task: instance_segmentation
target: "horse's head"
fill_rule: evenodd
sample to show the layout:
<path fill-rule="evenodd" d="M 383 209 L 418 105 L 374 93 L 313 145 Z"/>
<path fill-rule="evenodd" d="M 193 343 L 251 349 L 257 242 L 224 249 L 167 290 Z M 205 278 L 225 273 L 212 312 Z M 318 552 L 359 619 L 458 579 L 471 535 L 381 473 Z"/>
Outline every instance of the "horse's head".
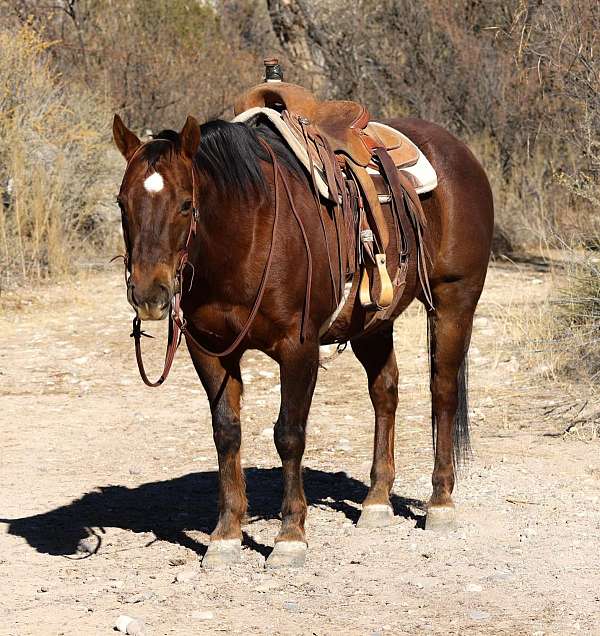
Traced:
<path fill-rule="evenodd" d="M 130 273 L 127 293 L 129 301 L 141 320 L 159 320 L 167 317 L 172 296 L 178 291 L 178 273 L 189 234 L 195 207 L 193 199 L 193 163 L 200 141 L 200 129 L 196 119 L 189 117 L 180 133 L 169 131 L 150 141 L 142 143 L 136 135 L 125 126 L 119 116 L 115 115 L 113 125 L 113 140 L 128 163 L 117 199 L 122 213 L 123 230 Z"/>

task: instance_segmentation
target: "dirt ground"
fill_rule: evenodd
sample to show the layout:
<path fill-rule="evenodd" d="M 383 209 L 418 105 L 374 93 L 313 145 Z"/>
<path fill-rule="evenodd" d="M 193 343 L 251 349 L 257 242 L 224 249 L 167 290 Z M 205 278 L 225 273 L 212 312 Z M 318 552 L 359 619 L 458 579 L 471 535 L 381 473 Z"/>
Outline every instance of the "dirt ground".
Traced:
<path fill-rule="evenodd" d="M 138 377 L 129 333 L 130 321 L 120 270 L 88 274 L 71 283 L 49 286 L 25 296 L 5 297 L 0 322 L 0 421 L 1 437 L 0 550 L 0 635 L 111 634 L 119 614 L 143 618 L 149 635 L 230 633 L 237 634 L 600 634 L 600 594 L 600 454 L 598 444 L 561 435 L 568 420 L 544 415 L 565 397 L 560 387 L 525 369 L 515 338 L 511 316 L 545 298 L 550 276 L 531 267 L 492 266 L 475 324 L 471 356 L 471 403 L 474 458 L 459 480 L 455 497 L 461 516 L 456 530 L 439 533 L 423 530 L 423 503 L 429 495 L 432 460 L 423 311 L 414 306 L 397 322 L 396 337 L 401 380 L 396 440 L 397 474 L 393 501 L 398 524 L 378 531 L 354 527 L 368 483 L 373 425 L 364 372 L 349 350 L 321 371 L 310 419 L 304 479 L 310 504 L 307 526 L 309 554 L 303 570 L 265 571 L 263 565 L 277 531 L 280 496 L 279 462 L 271 437 L 279 403 L 277 368 L 263 354 L 249 353 L 244 357 L 243 451 L 250 505 L 241 564 L 229 570 L 203 572 L 199 564 L 216 517 L 216 464 L 207 401 L 183 348 L 165 387 L 148 390 Z M 160 340 L 145 340 L 151 369 L 158 370 L 163 352 Z"/>

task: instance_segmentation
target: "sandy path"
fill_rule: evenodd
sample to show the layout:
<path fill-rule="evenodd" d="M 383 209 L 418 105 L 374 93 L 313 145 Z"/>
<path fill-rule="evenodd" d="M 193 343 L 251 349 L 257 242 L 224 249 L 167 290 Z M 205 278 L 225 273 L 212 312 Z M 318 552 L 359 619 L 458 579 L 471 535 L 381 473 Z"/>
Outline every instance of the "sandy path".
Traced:
<path fill-rule="evenodd" d="M 354 525 L 366 490 L 372 441 L 372 416 L 363 371 L 349 350 L 321 373 L 310 419 L 305 481 L 310 504 L 308 521 L 309 557 L 302 571 L 269 572 L 262 567 L 277 531 L 280 487 L 279 464 L 270 433 L 279 405 L 277 368 L 263 355 L 249 352 L 244 359 L 244 459 L 251 505 L 242 564 L 230 570 L 202 573 L 198 563 L 215 520 L 216 463 L 206 399 L 185 353 L 181 352 L 166 386 L 147 390 L 137 376 L 129 334 L 129 313 L 118 272 L 88 275 L 71 284 L 45 288 L 33 298 L 6 298 L 0 324 L 1 467 L 0 524 L 0 634 L 110 634 L 117 615 L 128 614 L 145 619 L 150 635 L 230 633 L 249 634 L 544 634 L 599 633 L 600 459 L 598 445 L 558 437 L 564 422 L 542 418 L 543 408 L 560 398 L 560 389 L 520 370 L 519 354 L 512 349 L 507 313 L 545 297 L 549 280 L 534 270 L 493 267 L 476 320 L 471 360 L 474 460 L 459 481 L 456 499 L 461 511 L 460 527 L 440 535 L 422 530 L 422 501 L 429 496 L 431 459 L 424 319 L 416 306 L 397 323 L 396 334 L 401 383 L 397 436 L 396 526 L 380 530 L 357 530 Z M 162 352 L 159 342 L 145 341 L 151 368 L 157 369 Z M 88 536 L 93 556 L 75 552 L 79 541 Z"/>

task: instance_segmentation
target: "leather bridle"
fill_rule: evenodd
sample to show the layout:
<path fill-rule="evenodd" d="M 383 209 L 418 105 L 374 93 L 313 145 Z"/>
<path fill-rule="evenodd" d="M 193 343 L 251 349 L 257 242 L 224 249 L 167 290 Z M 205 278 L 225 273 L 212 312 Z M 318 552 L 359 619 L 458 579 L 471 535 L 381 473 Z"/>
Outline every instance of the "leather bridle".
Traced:
<path fill-rule="evenodd" d="M 274 182 L 274 199 L 275 207 L 270 246 L 267 259 L 254 303 L 243 327 L 232 343 L 224 350 L 219 352 L 211 351 L 197 341 L 190 333 L 181 309 L 181 299 L 183 292 L 183 273 L 187 265 L 193 266 L 188 259 L 190 246 L 196 235 L 199 215 L 196 167 L 192 160 L 192 211 L 189 229 L 184 246 L 180 253 L 179 261 L 175 275 L 175 293 L 170 302 L 168 319 L 169 323 L 168 340 L 163 370 L 159 378 L 153 382 L 148 378 L 144 367 L 141 348 L 141 338 L 146 335 L 141 328 L 141 319 L 136 315 L 133 320 L 131 336 L 134 340 L 137 365 L 143 382 L 150 387 L 157 387 L 164 383 L 170 371 L 177 350 L 183 334 L 202 354 L 220 358 L 230 355 L 241 343 L 248 333 L 257 314 L 263 298 L 273 258 L 273 251 L 279 218 L 279 179 L 281 179 L 295 217 L 300 226 L 304 240 L 308 259 L 307 285 L 301 329 L 301 339 L 304 339 L 305 322 L 309 314 L 312 271 L 312 257 L 304 227 L 293 203 L 289 186 L 280 168 L 276 157 L 268 143 L 260 139 L 273 164 Z M 129 287 L 129 271 L 130 257 L 129 248 L 123 256 L 125 267 L 125 284 Z M 128 166 L 139 151 L 139 148 L 128 162 Z M 125 236 L 126 247 L 130 244 L 127 236 Z"/>
<path fill-rule="evenodd" d="M 194 177 L 193 179 L 192 210 L 190 224 L 186 240 L 183 248 L 180 253 L 179 261 L 175 275 L 175 293 L 171 299 L 169 309 L 169 319 L 168 341 L 163 370 L 159 378 L 154 383 L 149 379 L 144 368 L 141 347 L 141 339 L 145 334 L 141 328 L 141 320 L 137 315 L 133 318 L 131 338 L 134 337 L 136 359 L 141 378 L 148 387 L 159 387 L 167 378 L 181 340 L 181 334 L 186 332 L 186 324 L 182 314 L 180 305 L 183 288 L 183 275 L 185 268 L 189 264 L 189 247 L 191 242 L 196 235 L 199 212 L 194 200 Z M 193 273 L 189 288 L 191 289 L 193 278 Z M 127 267 L 128 256 L 125 261 Z M 192 174 L 196 169 L 192 168 Z"/>

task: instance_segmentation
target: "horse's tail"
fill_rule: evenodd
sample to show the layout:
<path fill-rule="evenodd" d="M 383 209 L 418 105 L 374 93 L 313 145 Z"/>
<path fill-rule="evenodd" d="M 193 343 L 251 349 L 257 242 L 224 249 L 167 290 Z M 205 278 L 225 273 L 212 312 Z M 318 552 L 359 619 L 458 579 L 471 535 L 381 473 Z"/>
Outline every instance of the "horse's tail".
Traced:
<path fill-rule="evenodd" d="M 453 454 L 455 466 L 459 467 L 467 461 L 471 456 L 471 448 L 469 424 L 468 401 L 468 349 L 458 372 L 458 402 L 454 425 Z"/>
<path fill-rule="evenodd" d="M 457 383 L 458 399 L 453 430 L 453 460 L 455 468 L 460 468 L 471 456 L 471 449 L 468 408 L 468 348 L 458 372 Z M 427 324 L 427 333 L 430 379 L 431 383 L 435 369 L 435 341 L 432 322 L 433 317 L 429 314 Z M 432 404 L 432 437 L 434 454 L 436 445 L 437 429 L 437 423 Z"/>

